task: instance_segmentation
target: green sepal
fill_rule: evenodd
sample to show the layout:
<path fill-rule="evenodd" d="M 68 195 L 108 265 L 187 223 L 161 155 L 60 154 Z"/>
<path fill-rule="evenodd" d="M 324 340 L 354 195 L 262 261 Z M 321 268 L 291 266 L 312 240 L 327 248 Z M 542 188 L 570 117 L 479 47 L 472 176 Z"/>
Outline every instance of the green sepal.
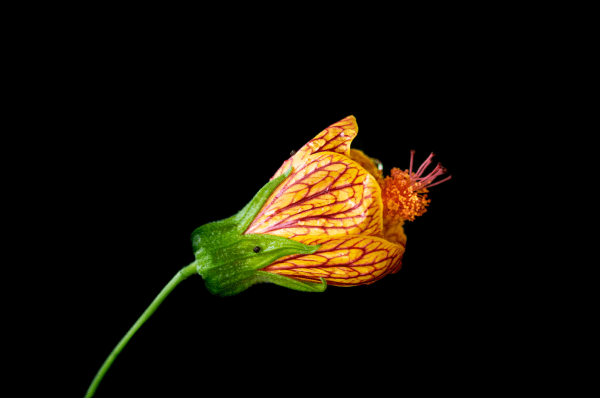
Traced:
<path fill-rule="evenodd" d="M 223 296 L 228 296 L 236 294 L 259 282 L 272 282 L 279 285 L 302 291 L 321 291 L 325 289 L 326 283 L 318 284 L 304 283 L 282 276 L 258 270 L 266 267 L 276 260 L 285 256 L 296 254 L 313 254 L 320 246 L 307 245 L 287 238 L 265 234 L 244 234 L 271 194 L 291 172 L 291 166 L 285 173 L 267 183 L 243 209 L 235 215 L 227 219 L 206 224 L 196 229 L 191 236 L 192 244 L 196 259 L 196 270 L 203 277 L 206 287 L 211 293 Z M 257 247 L 261 249 L 257 252 L 253 251 Z"/>
<path fill-rule="evenodd" d="M 324 292 L 327 286 L 326 280 L 320 277 L 321 283 L 303 282 L 281 275 L 262 271 L 258 271 L 259 276 L 261 277 L 263 281 L 271 282 L 277 285 L 300 291 L 311 292 Z"/>
<path fill-rule="evenodd" d="M 232 222 L 238 224 L 238 230 L 241 234 L 248 228 L 266 201 L 277 187 L 291 174 L 292 166 L 290 166 L 283 174 L 265 184 L 248 204 L 234 216 Z"/>

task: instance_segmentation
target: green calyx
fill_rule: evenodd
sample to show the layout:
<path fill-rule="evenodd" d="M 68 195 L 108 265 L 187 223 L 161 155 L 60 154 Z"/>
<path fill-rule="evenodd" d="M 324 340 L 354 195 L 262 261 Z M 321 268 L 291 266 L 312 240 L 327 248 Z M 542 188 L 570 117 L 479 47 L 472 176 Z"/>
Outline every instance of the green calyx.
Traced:
<path fill-rule="evenodd" d="M 243 209 L 235 215 L 227 219 L 206 224 L 196 229 L 192 234 L 191 238 L 196 260 L 196 270 L 202 277 L 208 290 L 212 293 L 222 296 L 228 296 L 237 294 L 258 282 L 271 282 L 278 285 L 301 291 L 320 292 L 325 290 L 326 286 L 325 280 L 321 278 L 321 284 L 302 282 L 294 279 L 260 270 L 280 258 L 288 255 L 299 254 L 313 254 L 320 246 L 306 245 L 287 238 L 265 234 L 243 234 L 247 229 L 271 194 L 277 187 L 291 172 L 291 166 L 285 173 L 267 183 Z"/>

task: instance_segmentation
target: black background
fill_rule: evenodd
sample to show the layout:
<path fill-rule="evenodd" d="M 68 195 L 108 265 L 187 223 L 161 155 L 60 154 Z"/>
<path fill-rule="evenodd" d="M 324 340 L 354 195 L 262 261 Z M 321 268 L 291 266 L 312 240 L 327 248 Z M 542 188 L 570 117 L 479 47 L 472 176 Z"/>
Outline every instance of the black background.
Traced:
<path fill-rule="evenodd" d="M 330 287 L 323 293 L 303 293 L 268 284 L 256 285 L 234 297 L 222 298 L 208 294 L 199 275 L 182 282 L 126 346 L 102 382 L 96 396 L 175 396 L 207 394 L 215 386 L 221 394 L 290 391 L 382 391 L 401 383 L 402 377 L 423 378 L 435 371 L 440 383 L 454 383 L 452 377 L 445 378 L 445 369 L 455 369 L 468 349 L 470 362 L 478 360 L 472 345 L 489 325 L 478 321 L 491 305 L 479 296 L 489 276 L 489 251 L 482 255 L 490 227 L 489 218 L 478 211 L 494 195 L 481 189 L 490 154 L 505 127 L 503 112 L 515 112 L 499 100 L 503 78 L 481 61 L 477 70 L 458 53 L 440 53 L 436 61 L 400 61 L 393 57 L 373 58 L 369 70 L 355 65 L 345 48 L 311 62 L 288 59 L 260 68 L 241 61 L 222 64 L 204 58 L 171 58 L 169 63 L 134 54 L 84 61 L 65 86 L 55 85 L 64 95 L 50 121 L 69 133 L 53 138 L 64 146 L 55 158 L 52 173 L 51 223 L 62 226 L 47 234 L 56 242 L 52 251 L 69 286 L 56 294 L 60 310 L 47 319 L 47 327 L 60 331 L 72 387 L 82 395 L 107 355 L 176 272 L 194 260 L 189 235 L 199 225 L 231 216 L 244 206 L 290 154 L 325 128 L 349 115 L 356 116 L 360 132 L 352 145 L 381 160 L 387 174 L 392 167 L 408 168 L 411 149 L 415 149 L 417 166 L 433 151 L 454 178 L 432 189 L 430 211 L 405 227 L 408 240 L 402 270 L 371 285 L 348 288 Z"/>

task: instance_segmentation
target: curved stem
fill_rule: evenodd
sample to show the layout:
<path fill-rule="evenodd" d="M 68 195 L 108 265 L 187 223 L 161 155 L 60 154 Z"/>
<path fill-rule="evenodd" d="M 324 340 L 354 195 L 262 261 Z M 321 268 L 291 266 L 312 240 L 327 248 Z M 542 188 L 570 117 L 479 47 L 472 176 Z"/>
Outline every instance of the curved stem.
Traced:
<path fill-rule="evenodd" d="M 127 333 L 121 340 L 109 355 L 96 375 L 87 391 L 85 398 L 89 398 L 93 396 L 100 382 L 116 358 L 131 338 L 142 325 L 155 311 L 162 302 L 181 281 L 196 273 L 196 262 L 194 262 L 182 269 L 181 269 L 163 289 Z"/>

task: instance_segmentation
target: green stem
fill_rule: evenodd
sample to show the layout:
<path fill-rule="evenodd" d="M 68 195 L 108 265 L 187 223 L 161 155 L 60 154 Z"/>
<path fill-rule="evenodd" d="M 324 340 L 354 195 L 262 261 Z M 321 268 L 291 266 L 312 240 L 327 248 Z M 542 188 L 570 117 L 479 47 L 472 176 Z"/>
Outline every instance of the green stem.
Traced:
<path fill-rule="evenodd" d="M 194 262 L 179 271 L 172 279 L 162 290 L 133 326 L 130 329 L 113 350 L 105 361 L 95 377 L 87 391 L 85 398 L 89 398 L 93 396 L 100 382 L 116 358 L 131 338 L 147 319 L 152 315 L 162 302 L 181 281 L 196 273 L 196 262 Z"/>

